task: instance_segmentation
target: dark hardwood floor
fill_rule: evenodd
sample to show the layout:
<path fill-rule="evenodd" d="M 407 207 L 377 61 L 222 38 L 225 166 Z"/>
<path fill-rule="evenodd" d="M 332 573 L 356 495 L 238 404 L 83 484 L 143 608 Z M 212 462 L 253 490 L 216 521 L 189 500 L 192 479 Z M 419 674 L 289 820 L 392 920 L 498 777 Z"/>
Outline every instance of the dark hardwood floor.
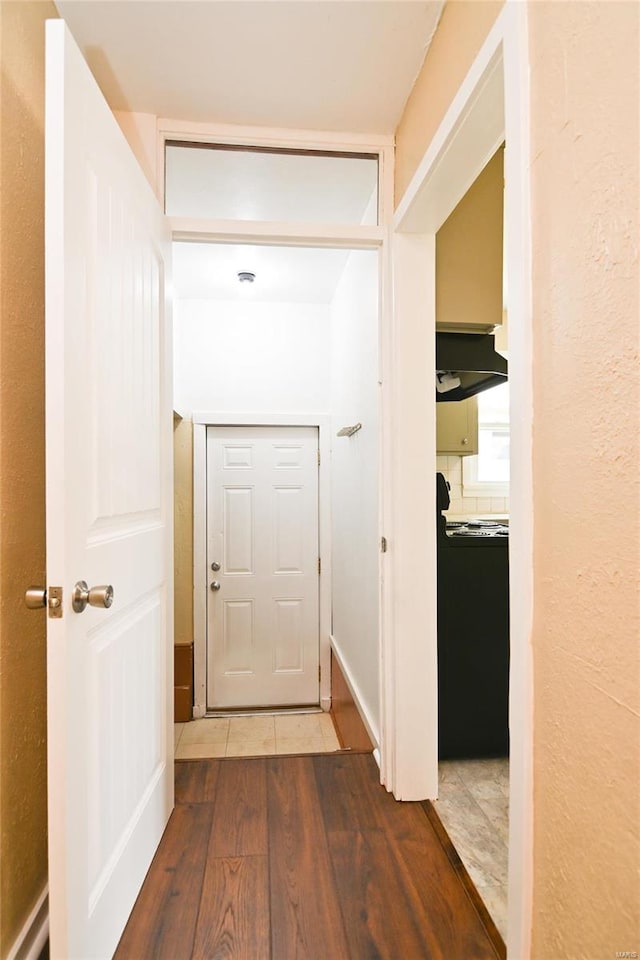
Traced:
<path fill-rule="evenodd" d="M 115 955 L 116 960 L 372 960 L 495 960 L 500 955 L 420 803 L 397 803 L 378 782 L 378 771 L 371 754 L 333 754 L 316 756 L 191 761 L 176 763 L 176 807 Z"/>

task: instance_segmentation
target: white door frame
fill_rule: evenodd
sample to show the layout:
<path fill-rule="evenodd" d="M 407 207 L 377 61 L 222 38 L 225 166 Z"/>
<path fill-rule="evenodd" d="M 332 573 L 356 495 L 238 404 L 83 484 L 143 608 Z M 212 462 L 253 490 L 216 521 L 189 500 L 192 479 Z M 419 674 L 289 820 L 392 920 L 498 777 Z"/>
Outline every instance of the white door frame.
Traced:
<path fill-rule="evenodd" d="M 393 223 L 394 312 L 387 338 L 387 361 L 391 376 L 386 386 L 384 446 L 386 510 L 385 523 L 390 545 L 383 588 L 386 687 L 383 702 L 384 777 L 399 798 L 414 799 L 437 796 L 437 679 L 435 461 L 435 400 L 431 385 L 435 367 L 435 234 L 502 141 L 506 138 L 505 185 L 506 270 L 509 295 L 509 345 L 511 420 L 516 426 L 511 442 L 510 629 L 510 736 L 511 740 L 509 871 L 508 956 L 521 960 L 529 956 L 532 894 L 532 841 L 533 677 L 531 647 L 533 596 L 531 277 L 529 183 L 529 100 L 526 4 L 507 0 L 424 156 L 396 212 Z"/>
<path fill-rule="evenodd" d="M 206 434 L 207 426 L 308 426 L 317 428 L 320 455 L 318 495 L 319 519 L 319 548 L 322 565 L 319 581 L 319 622 L 320 706 L 327 712 L 331 704 L 330 654 L 331 624 L 331 523 L 330 506 L 331 484 L 331 446 L 330 435 L 331 419 L 328 414 L 272 414 L 244 412 L 196 411 L 193 415 L 193 498 L 194 644 L 194 719 L 206 715 L 207 610 L 209 572 L 207 566 L 207 477 Z"/>

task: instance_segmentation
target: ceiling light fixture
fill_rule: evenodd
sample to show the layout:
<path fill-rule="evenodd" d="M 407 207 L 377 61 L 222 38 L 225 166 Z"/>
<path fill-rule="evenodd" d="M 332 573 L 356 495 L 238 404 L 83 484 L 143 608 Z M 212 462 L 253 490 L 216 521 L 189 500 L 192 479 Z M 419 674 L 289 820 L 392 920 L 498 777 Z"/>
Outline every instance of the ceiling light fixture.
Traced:
<path fill-rule="evenodd" d="M 240 283 L 253 283 L 256 277 L 255 273 L 248 271 L 239 271 L 237 275 L 238 279 Z"/>

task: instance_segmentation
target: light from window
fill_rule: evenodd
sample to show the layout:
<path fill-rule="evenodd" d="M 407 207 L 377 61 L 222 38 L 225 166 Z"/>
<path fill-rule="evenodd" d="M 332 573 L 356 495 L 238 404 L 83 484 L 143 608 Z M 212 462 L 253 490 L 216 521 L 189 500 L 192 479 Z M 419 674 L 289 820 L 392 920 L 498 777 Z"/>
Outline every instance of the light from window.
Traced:
<path fill-rule="evenodd" d="M 506 383 L 478 394 L 478 456 L 465 458 L 463 462 L 464 493 L 471 496 L 494 495 L 507 495 L 510 471 L 509 385 Z"/>

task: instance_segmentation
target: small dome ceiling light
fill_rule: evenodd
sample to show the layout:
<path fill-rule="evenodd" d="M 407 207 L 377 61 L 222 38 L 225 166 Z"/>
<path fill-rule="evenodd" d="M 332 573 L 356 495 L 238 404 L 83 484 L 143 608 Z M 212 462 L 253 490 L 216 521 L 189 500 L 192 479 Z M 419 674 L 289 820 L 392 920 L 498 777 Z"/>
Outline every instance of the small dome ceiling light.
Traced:
<path fill-rule="evenodd" d="M 255 273 L 248 271 L 239 271 L 237 275 L 238 279 L 240 283 L 253 283 L 256 277 Z"/>

